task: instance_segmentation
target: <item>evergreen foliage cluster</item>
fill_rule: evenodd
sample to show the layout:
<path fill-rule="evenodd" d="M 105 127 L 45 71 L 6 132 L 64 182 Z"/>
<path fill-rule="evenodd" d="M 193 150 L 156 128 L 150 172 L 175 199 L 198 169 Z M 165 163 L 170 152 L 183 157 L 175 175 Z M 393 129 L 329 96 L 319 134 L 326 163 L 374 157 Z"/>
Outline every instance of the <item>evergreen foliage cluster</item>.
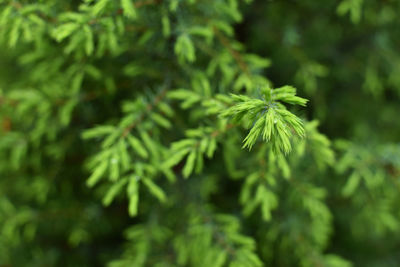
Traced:
<path fill-rule="evenodd" d="M 398 266 L 400 262 L 400 142 L 400 104 L 399 1 L 357 0 L 325 1 L 263 0 L 0 0 L 0 266 L 156 266 L 161 267 L 184 266 L 203 267 L 315 266 L 336 267 L 359 266 Z"/>

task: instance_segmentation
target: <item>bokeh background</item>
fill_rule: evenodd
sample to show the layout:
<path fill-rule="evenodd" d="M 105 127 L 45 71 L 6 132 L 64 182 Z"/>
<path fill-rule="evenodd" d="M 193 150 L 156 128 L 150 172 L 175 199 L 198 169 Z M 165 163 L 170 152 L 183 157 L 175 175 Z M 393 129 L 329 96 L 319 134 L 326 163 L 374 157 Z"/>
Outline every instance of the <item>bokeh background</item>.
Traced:
<path fill-rule="evenodd" d="M 0 0 L 0 266 L 104 266 L 111 262 L 115 266 L 208 266 L 203 259 L 175 260 L 176 250 L 199 241 L 176 239 L 183 231 L 185 223 L 206 225 L 193 216 L 201 211 L 195 206 L 183 205 L 205 198 L 204 207 L 240 218 L 244 233 L 256 240 L 256 253 L 265 266 L 400 266 L 400 23 L 400 0 L 324 0 L 182 1 L 131 1 L 136 9 L 125 17 L 126 8 L 117 1 L 56 1 Z M 273 210 L 271 220 L 263 223 L 259 211 L 244 220 L 237 200 L 243 186 L 242 180 L 232 179 L 232 168 L 239 178 L 251 155 L 220 147 L 213 158 L 205 161 L 206 179 L 181 179 L 174 185 L 162 180 L 158 184 L 172 200 L 164 207 L 157 200 L 165 197 L 150 184 L 156 199 L 143 190 L 140 194 L 139 214 L 134 218 L 127 212 L 129 205 L 123 193 L 115 194 L 116 201 L 103 200 L 111 185 L 106 183 L 90 189 L 85 182 L 91 173 L 90 158 L 99 151 L 100 144 L 82 138 L 82 133 L 99 124 L 116 125 L 127 113 L 148 109 L 149 99 L 156 99 L 156 109 L 167 113 L 172 109 L 172 130 L 165 133 L 156 129 L 155 136 L 167 146 L 187 129 L 195 126 L 201 110 L 190 115 L 177 104 L 161 107 L 164 84 L 179 88 L 191 83 L 187 77 L 198 77 L 218 55 L 231 52 L 256 55 L 267 60 L 266 68 L 255 72 L 276 87 L 288 84 L 296 87 L 299 95 L 310 100 L 305 108 L 295 110 L 303 119 L 319 121 L 319 131 L 331 141 L 336 160 L 323 153 L 313 155 L 329 165 L 323 168 L 309 158 L 293 161 L 293 182 L 282 180 L 274 193 L 279 197 L 279 207 Z M 218 21 L 225 38 L 197 28 L 192 31 L 196 57 L 192 59 L 191 46 L 181 39 L 187 55 L 180 55 L 175 44 L 181 33 L 190 27 L 203 27 L 206 19 Z M 206 74 L 213 91 L 229 95 L 233 82 L 224 76 Z M 308 213 L 294 203 L 303 201 L 307 195 L 319 201 L 310 201 Z M 226 142 L 240 148 L 240 139 L 227 137 Z M 213 239 L 205 249 L 217 250 L 218 242 Z M 296 198 L 294 188 L 302 187 L 302 197 Z M 247 261 L 234 266 L 260 266 Z M 65 24 L 75 20 L 82 24 L 77 27 Z M 145 129 L 155 128 L 152 123 L 143 122 Z M 179 165 L 172 170 L 179 174 L 183 166 Z M 224 159 L 236 156 L 234 163 Z M 308 126 L 310 131 L 317 127 L 315 123 Z M 236 58 L 230 55 L 228 62 L 234 62 Z"/>

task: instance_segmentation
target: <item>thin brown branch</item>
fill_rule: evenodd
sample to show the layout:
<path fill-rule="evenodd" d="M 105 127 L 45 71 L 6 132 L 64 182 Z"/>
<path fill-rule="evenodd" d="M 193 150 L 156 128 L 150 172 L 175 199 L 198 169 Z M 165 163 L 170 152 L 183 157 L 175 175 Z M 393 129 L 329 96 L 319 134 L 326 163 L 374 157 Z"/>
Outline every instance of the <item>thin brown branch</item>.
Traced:
<path fill-rule="evenodd" d="M 21 9 L 22 7 L 21 3 L 17 2 L 11 2 L 10 5 L 17 9 Z"/>
<path fill-rule="evenodd" d="M 163 100 L 168 90 L 168 89 L 166 86 L 165 88 L 161 90 L 152 103 L 149 103 L 146 107 L 144 112 L 131 124 L 124 129 L 122 136 L 123 138 L 127 136 L 132 129 L 136 127 L 136 125 L 140 123 L 148 113 L 152 111 L 154 108 L 156 106 Z"/>
<path fill-rule="evenodd" d="M 235 124 L 227 124 L 225 128 L 222 130 L 215 130 L 215 131 L 211 133 L 211 137 L 215 138 L 216 137 L 228 130 L 236 126 Z"/>
<path fill-rule="evenodd" d="M 134 3 L 134 6 L 137 8 L 139 8 L 143 6 L 155 4 L 158 4 L 162 2 L 162 0 L 145 0 L 143 1 L 139 1 Z"/>
<path fill-rule="evenodd" d="M 11 120 L 9 117 L 4 117 L 2 121 L 2 129 L 4 132 L 8 132 L 11 131 L 12 127 Z"/>

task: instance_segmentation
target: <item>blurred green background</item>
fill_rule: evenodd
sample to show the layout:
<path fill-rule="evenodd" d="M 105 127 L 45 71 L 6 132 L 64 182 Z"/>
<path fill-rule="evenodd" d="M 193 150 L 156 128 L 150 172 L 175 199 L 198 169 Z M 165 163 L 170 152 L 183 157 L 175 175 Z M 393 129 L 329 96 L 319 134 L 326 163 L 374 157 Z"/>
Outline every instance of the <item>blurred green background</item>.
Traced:
<path fill-rule="evenodd" d="M 108 4 L 110 19 L 98 24 L 89 14 L 98 1 L 22 1 L 0 0 L 0 266 L 104 266 L 113 260 L 133 257 L 137 260 L 116 262 L 114 266 L 204 266 L 188 262 L 182 264 L 161 260 L 174 254 L 179 241 L 173 241 L 182 228 L 178 218 L 188 218 L 196 208 L 182 205 L 191 197 L 206 200 L 204 206 L 240 218 L 244 232 L 256 240 L 256 252 L 265 266 L 352 266 L 400 266 L 400 97 L 400 1 L 392 0 L 272 0 L 238 1 L 134 1 L 138 19 L 127 23 L 117 2 Z M 258 73 L 277 87 L 289 84 L 296 87 L 300 96 L 309 99 L 308 107 L 297 111 L 303 118 L 319 120 L 319 131 L 332 141 L 337 160 L 321 173 L 316 162 L 309 159 L 289 162 L 297 178 L 282 182 L 275 192 L 279 199 L 279 205 L 269 222 L 263 223 L 258 212 L 243 220 L 237 199 L 243 184 L 236 179 L 231 180 L 225 157 L 236 156 L 237 175 L 253 154 L 239 153 L 240 141 L 234 136 L 223 141 L 235 145 L 239 151 L 218 150 L 214 158 L 205 162 L 207 179 L 180 180 L 176 185 L 160 182 L 173 200 L 164 207 L 146 193 L 140 195 L 140 214 L 136 217 L 129 217 L 128 205 L 121 193 L 117 201 L 104 208 L 101 202 L 110 185 L 104 183 L 93 190 L 86 185 L 88 158 L 99 150 L 100 145 L 80 138 L 83 131 L 101 123 L 116 124 L 124 115 L 120 108 L 125 100 L 147 103 L 144 99 L 157 99 L 156 87 L 164 83 L 179 88 L 196 73 L 204 72 L 213 58 L 205 52 L 214 49 L 218 52 L 223 45 L 196 39 L 196 63 L 186 65 L 173 48 L 177 38 L 187 25 L 203 26 L 205 19 L 220 19 L 222 27 L 232 28 L 232 49 L 270 59 L 271 65 Z M 77 14 L 82 14 L 82 25 L 89 25 L 94 31 L 95 49 L 77 37 L 67 44 L 55 31 L 61 22 L 67 22 Z M 171 119 L 174 129 L 167 133 L 156 131 L 157 138 L 167 146 L 196 124 L 178 105 L 171 104 L 176 114 Z M 304 196 L 316 196 L 309 213 L 301 213 L 294 192 L 297 179 L 304 182 Z M 215 92 L 230 94 L 231 82 L 226 86 L 219 81 L 222 76 L 212 75 L 208 78 Z M 146 235 L 135 236 L 136 225 L 147 225 Z M 320 262 L 312 259 L 332 254 L 338 255 Z M 85 69 L 85 78 L 74 76 L 80 69 Z M 102 37 L 107 48 L 100 49 Z M 162 75 L 171 75 L 166 83 Z M 182 166 L 173 169 L 178 172 Z"/>

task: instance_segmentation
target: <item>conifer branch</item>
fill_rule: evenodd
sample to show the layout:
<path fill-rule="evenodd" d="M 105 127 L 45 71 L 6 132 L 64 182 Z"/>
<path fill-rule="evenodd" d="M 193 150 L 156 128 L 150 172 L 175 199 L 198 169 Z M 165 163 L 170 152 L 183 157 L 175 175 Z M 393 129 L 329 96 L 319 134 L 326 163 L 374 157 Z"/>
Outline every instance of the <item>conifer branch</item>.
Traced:
<path fill-rule="evenodd" d="M 243 59 L 241 54 L 239 52 L 232 48 L 232 47 L 228 39 L 220 32 L 218 28 L 214 27 L 213 26 L 213 30 L 218 39 L 224 47 L 225 47 L 235 60 L 240 68 L 245 74 L 250 75 L 249 69 L 247 65 Z"/>
<path fill-rule="evenodd" d="M 273 148 L 278 152 L 283 152 L 286 154 L 291 151 L 290 137 L 295 133 L 301 137 L 305 137 L 305 132 L 303 122 L 296 116 L 287 110 L 279 101 L 297 105 L 305 106 L 307 100 L 296 96 L 296 89 L 290 86 L 286 86 L 272 90 L 269 88 L 264 88 L 263 91 L 264 96 L 263 99 L 255 99 L 242 95 L 232 95 L 232 97 L 237 104 L 221 112 L 222 117 L 232 117 L 237 121 L 244 121 L 248 125 L 252 125 L 251 130 L 244 140 L 244 147 L 251 149 L 261 134 L 263 140 L 271 141 Z M 290 129 L 294 129 L 292 133 Z"/>
<path fill-rule="evenodd" d="M 131 124 L 126 127 L 123 131 L 122 137 L 125 138 L 133 128 L 134 128 L 145 118 L 146 114 L 147 114 L 153 110 L 164 98 L 165 97 L 167 92 L 168 92 L 168 87 L 164 87 L 158 94 L 151 103 L 147 104 L 147 105 L 144 112 Z"/>
<path fill-rule="evenodd" d="M 61 1 L 0 0 L 0 148 L 0 265 L 42 266 L 46 264 L 71 266 L 106 265 L 113 267 L 166 265 L 170 266 L 255 267 L 279 265 L 350 267 L 350 262 L 330 252 L 330 248 L 342 247 L 339 253 L 353 248 L 355 253 L 344 253 L 359 266 L 382 262 L 399 262 L 395 246 L 400 232 L 400 215 L 397 210 L 400 199 L 400 145 L 396 143 L 399 125 L 396 115 L 398 94 L 389 91 L 400 87 L 400 58 L 396 49 L 396 2 L 364 4 L 365 0 L 341 0 L 336 10 L 311 1 L 295 12 L 285 1 L 278 1 L 272 6 L 259 0 L 254 7 L 242 7 L 253 0 L 97 0 Z M 314 104 L 312 112 L 302 113 L 307 100 L 298 96 L 296 89 L 290 86 L 271 88 L 272 82 L 294 81 Z M 367 48 L 351 46 L 345 52 L 342 45 L 360 37 L 371 39 Z M 362 247 L 352 248 L 366 239 L 371 246 L 387 244 L 384 255 Z M 318 122 L 302 118 L 312 113 L 322 118 L 326 136 L 318 130 Z M 335 141 L 336 154 L 328 136 L 342 137 L 356 141 Z M 346 25 L 347 19 L 329 19 L 335 15 L 349 17 L 358 26 Z M 101 252 L 116 258 L 109 263 L 102 261 Z M 304 30 L 303 23 L 310 19 L 316 20 L 315 25 Z M 71 216 L 75 204 L 85 216 Z M 123 235 L 126 241 L 109 237 Z M 271 64 L 273 58 L 273 70 L 264 72 Z M 329 34 L 328 38 L 313 38 Z M 81 255 L 92 255 L 93 260 Z"/>

